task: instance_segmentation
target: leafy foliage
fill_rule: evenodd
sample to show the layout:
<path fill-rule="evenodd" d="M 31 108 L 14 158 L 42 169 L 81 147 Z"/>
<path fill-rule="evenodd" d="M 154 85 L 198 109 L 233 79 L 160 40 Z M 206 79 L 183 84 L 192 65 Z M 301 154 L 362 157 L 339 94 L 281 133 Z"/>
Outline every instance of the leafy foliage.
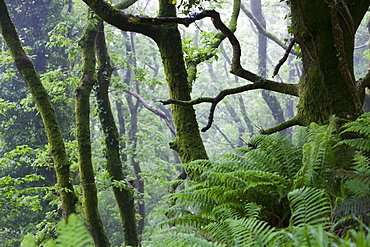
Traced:
<path fill-rule="evenodd" d="M 328 226 L 333 225 L 332 230 L 342 226 L 336 217 L 332 217 L 331 207 L 336 204 L 334 198 L 338 200 L 352 194 L 357 196 L 357 201 L 363 203 L 346 209 L 353 201 L 345 200 L 333 211 L 334 215 L 345 214 L 358 215 L 362 213 L 369 198 L 369 189 L 360 186 L 364 181 L 368 181 L 367 160 L 354 154 L 335 133 L 334 125 L 320 126 L 313 123 L 303 136 L 304 140 L 293 141 L 278 134 L 255 136 L 251 142 L 251 147 L 238 148 L 234 153 L 221 156 L 215 161 L 195 161 L 186 165 L 186 170 L 199 175 L 197 181 L 187 181 L 185 189 L 171 196 L 177 202 L 165 212 L 169 218 L 161 224 L 173 226 L 163 230 L 156 237 L 163 239 L 165 235 L 169 241 L 182 239 L 183 243 L 187 243 L 186 239 L 190 234 L 195 238 L 200 238 L 222 246 L 325 246 L 335 243 L 342 246 L 358 241 L 357 233 L 367 236 L 368 230 L 349 231 L 343 239 L 331 232 Z M 355 177 L 361 171 L 367 179 L 361 182 Z M 344 171 L 353 176 L 350 180 L 339 174 Z M 344 186 L 349 191 L 341 194 Z M 354 162 L 358 163 L 356 167 L 352 166 Z M 181 246 L 192 246 L 185 244 Z"/>
<path fill-rule="evenodd" d="M 57 232 L 58 232 L 58 236 L 56 240 L 50 240 L 45 243 L 44 247 L 92 247 L 92 238 L 89 232 L 86 227 L 78 217 L 77 215 L 73 214 L 68 217 L 68 222 L 62 220 L 59 224 Z M 21 247 L 31 247 L 36 246 L 35 239 L 32 234 L 28 234 L 22 242 Z"/>

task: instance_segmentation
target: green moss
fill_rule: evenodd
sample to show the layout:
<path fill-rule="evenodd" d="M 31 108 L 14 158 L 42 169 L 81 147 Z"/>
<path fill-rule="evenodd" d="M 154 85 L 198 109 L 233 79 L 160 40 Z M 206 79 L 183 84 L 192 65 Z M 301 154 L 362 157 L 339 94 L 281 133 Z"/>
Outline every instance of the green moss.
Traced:
<path fill-rule="evenodd" d="M 342 71 L 343 62 L 338 59 L 336 47 L 334 45 L 335 41 L 333 29 L 332 22 L 330 18 L 330 8 L 326 2 L 321 0 L 306 1 L 292 0 L 292 21 L 294 28 L 295 39 L 301 47 L 304 70 L 304 74 L 299 85 L 300 95 L 300 101 L 298 105 L 298 116 L 302 124 L 307 125 L 312 122 L 320 124 L 327 124 L 331 116 L 335 115 L 340 118 L 347 119 L 353 119 L 362 112 L 361 109 L 351 95 L 348 85 L 348 76 L 347 71 Z M 353 70 L 353 50 L 354 36 L 346 23 L 341 23 L 341 28 L 344 36 L 343 42 L 346 52 L 346 62 L 349 69 L 350 76 L 354 79 Z"/>
<path fill-rule="evenodd" d="M 176 25 L 166 25 L 160 27 L 159 38 L 157 42 L 160 51 L 169 90 L 170 98 L 178 100 L 187 101 L 191 100 L 191 86 L 188 81 L 188 78 L 194 78 L 196 70 L 190 69 L 190 74 L 188 74 L 185 67 L 185 63 L 182 51 L 181 37 Z M 208 157 L 200 135 L 199 128 L 196 118 L 194 108 L 190 106 L 171 105 L 171 109 L 176 129 L 176 138 L 170 145 L 178 154 L 182 162 L 185 163 L 198 159 L 208 159 Z M 175 16 L 175 6 L 168 4 L 168 0 L 160 0 L 160 16 Z"/>

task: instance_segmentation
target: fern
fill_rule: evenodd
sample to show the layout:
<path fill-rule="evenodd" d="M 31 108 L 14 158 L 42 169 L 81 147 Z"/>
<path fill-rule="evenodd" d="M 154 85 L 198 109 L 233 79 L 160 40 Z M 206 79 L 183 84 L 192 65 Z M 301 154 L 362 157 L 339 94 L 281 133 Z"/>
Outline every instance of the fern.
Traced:
<path fill-rule="evenodd" d="M 344 129 L 345 128 L 342 132 L 342 134 L 346 133 L 351 132 L 357 133 L 368 139 L 370 138 L 370 113 L 368 112 L 363 114 L 355 121 L 351 122 L 350 122 L 344 125 Z"/>
<path fill-rule="evenodd" d="M 306 224 L 312 224 L 310 225 L 328 223 L 328 217 L 330 213 L 330 208 L 329 203 L 324 191 L 319 189 L 307 187 L 303 187 L 292 191 L 288 194 L 288 198 L 290 202 L 292 213 L 291 221 L 291 225 L 298 226 Z"/>
<path fill-rule="evenodd" d="M 77 215 L 73 214 L 68 217 L 68 222 L 64 221 L 60 222 L 58 228 L 58 237 L 55 242 L 56 247 L 92 247 L 92 242 L 93 244 L 92 238 L 89 232 L 84 224 L 80 220 Z M 50 246 L 55 246 L 51 244 Z"/>
<path fill-rule="evenodd" d="M 147 246 L 156 247 L 170 246 L 183 247 L 189 246 L 200 247 L 225 247 L 225 245 L 220 244 L 212 242 L 190 229 L 176 226 L 169 229 L 162 230 L 159 234 L 155 235 L 153 241 Z"/>
<path fill-rule="evenodd" d="M 269 226 L 268 223 L 254 218 L 245 218 L 241 219 L 231 219 L 227 220 L 230 226 L 233 230 L 233 238 L 236 246 L 271 246 L 275 245 L 277 240 L 280 238 L 278 234 L 275 229 Z"/>
<path fill-rule="evenodd" d="M 68 217 L 68 222 L 64 221 L 64 220 L 59 223 L 57 233 L 58 231 L 58 236 L 56 240 L 48 240 L 45 245 L 45 247 L 93 247 L 93 241 L 91 236 L 89 232 L 83 223 L 79 219 L 77 215 L 73 214 Z M 28 234 L 22 242 L 20 247 L 31 247 L 36 246 L 35 239 L 31 234 Z"/>
<path fill-rule="evenodd" d="M 341 203 L 338 204 L 334 210 L 333 213 L 341 217 L 351 215 L 356 215 L 358 216 L 370 213 L 370 199 L 368 196 L 364 197 L 360 197 L 354 196 L 356 197 L 352 197 L 348 198 Z"/>
<path fill-rule="evenodd" d="M 329 195 L 338 197 L 342 188 L 342 196 L 346 195 L 346 191 L 353 195 L 361 196 L 368 195 L 370 189 L 364 187 L 360 189 L 360 184 L 368 186 L 369 182 L 368 176 L 361 177 L 361 174 L 370 175 L 368 160 L 362 156 L 357 155 L 354 162 L 353 157 L 354 153 L 343 143 L 339 142 L 339 137 L 334 131 L 334 125 L 322 126 L 312 124 L 305 134 L 305 140 L 299 140 L 294 143 L 290 140 L 277 134 L 253 137 L 251 145 L 255 148 L 245 147 L 237 149 L 231 154 L 221 156 L 213 161 L 195 161 L 186 165 L 186 170 L 192 174 L 198 174 L 197 179 L 187 184 L 187 188 L 171 196 L 177 203 L 166 212 L 173 217 L 164 222 L 163 226 L 167 224 L 174 226 L 174 230 L 164 230 L 169 239 L 166 246 L 198 246 L 201 242 L 207 247 L 211 242 L 222 245 L 233 246 L 327 246 L 336 239 L 335 235 L 328 232 L 330 213 Z M 296 236 L 303 244 L 295 245 L 289 245 L 292 236 Z M 190 241 L 184 243 L 188 237 L 194 237 L 194 244 Z M 285 227 L 286 234 L 277 228 Z M 346 213 L 338 208 L 338 213 Z M 346 178 L 339 174 L 347 174 Z M 366 206 L 360 209 L 366 210 Z M 183 240 L 179 242 L 178 237 Z M 330 202 L 334 202 L 333 197 Z"/>

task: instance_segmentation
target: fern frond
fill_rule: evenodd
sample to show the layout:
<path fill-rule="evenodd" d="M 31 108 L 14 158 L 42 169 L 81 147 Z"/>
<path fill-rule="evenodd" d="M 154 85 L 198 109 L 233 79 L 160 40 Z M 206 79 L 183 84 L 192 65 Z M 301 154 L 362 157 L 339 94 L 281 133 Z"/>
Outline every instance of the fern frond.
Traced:
<path fill-rule="evenodd" d="M 370 138 L 370 115 L 366 113 L 362 115 L 355 121 L 351 122 L 350 122 L 344 125 L 345 130 L 342 131 L 341 134 L 343 133 L 350 132 L 354 132 L 360 134 L 365 137 Z"/>
<path fill-rule="evenodd" d="M 330 128 L 325 126 L 320 126 L 313 128 L 312 126 L 317 126 L 312 124 L 310 130 L 309 135 L 312 140 L 303 145 L 303 149 L 302 166 L 295 176 L 294 183 L 294 188 L 299 188 L 305 186 L 309 186 L 322 187 L 322 184 L 329 180 L 330 173 L 326 172 L 336 166 L 336 156 L 338 156 L 334 149 L 334 141 L 337 137 L 332 134 Z"/>
<path fill-rule="evenodd" d="M 292 176 L 296 173 L 300 166 L 302 153 L 300 148 L 299 148 L 293 144 L 292 140 L 284 136 L 279 133 L 277 133 L 270 135 L 262 135 L 256 136 L 252 139 L 258 144 L 258 149 L 272 155 L 275 162 L 281 165 L 271 167 L 273 171 L 277 172 L 282 175 Z"/>
<path fill-rule="evenodd" d="M 220 194 L 218 195 L 222 195 L 225 191 L 225 190 L 220 191 L 216 189 L 218 188 L 213 188 L 213 194 L 209 193 L 209 189 L 205 188 L 207 189 L 200 189 L 196 190 L 195 189 L 193 193 L 186 193 L 188 192 L 174 194 L 172 198 L 176 199 L 177 201 L 176 205 L 174 206 L 175 210 L 175 211 L 180 207 L 195 209 L 200 213 L 205 214 L 212 212 L 213 208 L 220 203 L 220 202 L 215 195 Z M 219 196 L 218 197 L 222 199 L 222 198 L 223 197 Z M 216 192 L 214 191 L 217 190 Z"/>
<path fill-rule="evenodd" d="M 258 218 L 261 211 L 261 207 L 254 203 L 247 203 L 244 208 L 244 217 L 253 218 Z"/>
<path fill-rule="evenodd" d="M 351 192 L 354 196 L 361 197 L 366 197 L 366 196 L 370 197 L 370 188 L 368 184 L 364 184 L 361 180 L 357 179 L 350 179 L 352 180 L 347 180 L 345 183 L 345 185 L 349 192 Z M 368 180 L 369 180 L 369 178 L 365 178 Z"/>
<path fill-rule="evenodd" d="M 193 230 L 187 228 L 175 226 L 169 229 L 163 230 L 155 236 L 153 241 L 150 246 L 157 247 L 169 246 L 184 247 L 225 247 L 225 245 L 220 244 L 208 241 L 205 237 L 198 234 Z"/>
<path fill-rule="evenodd" d="M 172 225 L 179 226 L 184 226 L 192 228 L 199 229 L 204 227 L 213 222 L 211 219 L 198 215 L 192 214 L 188 214 L 190 215 L 184 215 L 167 219 L 159 224 L 163 227 L 164 226 Z"/>
<path fill-rule="evenodd" d="M 315 224 L 328 222 L 327 216 L 330 214 L 330 207 L 328 199 L 325 195 L 325 191 L 315 188 L 307 187 L 303 187 L 292 191 L 288 194 L 288 200 L 289 198 L 292 213 L 291 220 L 291 225 L 298 226 L 305 224 Z"/>
<path fill-rule="evenodd" d="M 57 232 L 59 234 L 55 242 L 51 239 L 49 244 L 48 242 L 46 246 L 67 247 L 93 247 L 92 243 L 93 243 L 92 237 L 86 227 L 78 217 L 77 215 L 71 214 L 68 218 L 68 222 L 64 221 L 59 223 Z M 52 244 L 57 243 L 54 245 Z"/>
<path fill-rule="evenodd" d="M 224 220 L 228 218 L 239 218 L 243 216 L 244 211 L 245 207 L 244 203 L 240 202 L 226 202 L 228 203 L 223 203 L 213 208 L 212 213 L 213 217 L 217 220 Z"/>
<path fill-rule="evenodd" d="M 212 167 L 213 165 L 213 163 L 209 160 L 197 160 L 193 161 L 184 165 L 184 168 L 188 175 L 188 176 L 192 178 L 192 177 L 196 180 L 200 180 L 205 179 L 200 177 L 200 174 L 202 174 Z"/>
<path fill-rule="evenodd" d="M 352 139 L 344 140 L 341 142 L 339 143 L 344 144 L 350 146 L 362 151 L 369 152 L 370 150 L 370 139 L 360 138 L 355 138 L 357 139 Z"/>
<path fill-rule="evenodd" d="M 233 230 L 233 237 L 235 246 L 272 246 L 279 239 L 278 232 L 276 232 L 274 228 L 270 227 L 266 222 L 253 218 L 245 218 L 241 219 L 228 219 L 227 222 Z"/>
<path fill-rule="evenodd" d="M 347 198 L 342 201 L 342 202 L 337 204 L 333 212 L 334 214 L 342 217 L 344 216 L 351 215 L 355 215 L 357 216 L 366 214 L 370 212 L 370 200 L 369 196 L 363 197 L 354 196 L 354 197 Z"/>
<path fill-rule="evenodd" d="M 223 220 L 223 221 L 214 222 L 201 229 L 201 232 L 209 239 L 213 242 L 224 244 L 227 246 L 232 246 L 233 244 L 233 240 L 231 236 L 232 236 L 233 230 L 227 222 Z"/>

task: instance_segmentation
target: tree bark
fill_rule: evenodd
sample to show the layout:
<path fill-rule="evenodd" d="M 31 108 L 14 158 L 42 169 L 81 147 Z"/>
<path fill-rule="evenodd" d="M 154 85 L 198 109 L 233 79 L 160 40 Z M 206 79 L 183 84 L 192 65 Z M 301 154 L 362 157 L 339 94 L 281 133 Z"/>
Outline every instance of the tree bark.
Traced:
<path fill-rule="evenodd" d="M 100 23 L 99 34 L 97 38 L 98 70 L 98 83 L 95 89 L 98 106 L 99 117 L 105 138 L 106 150 L 107 170 L 113 185 L 113 190 L 118 206 L 121 218 L 125 242 L 125 245 L 130 246 L 140 246 L 138 235 L 136 222 L 133 190 L 130 184 L 127 180 L 122 168 L 122 164 L 119 151 L 120 151 L 118 130 L 112 112 L 108 92 L 112 70 L 109 57 L 106 46 L 104 34 L 104 27 L 102 21 Z"/>
<path fill-rule="evenodd" d="M 100 247 L 110 246 L 110 244 L 102 223 L 99 212 L 98 207 L 97 189 L 95 181 L 95 175 L 92 162 L 90 123 L 90 95 L 93 87 L 96 83 L 96 74 L 95 70 L 96 66 L 95 42 L 98 31 L 98 24 L 96 19 L 89 18 L 88 22 L 85 28 L 79 43 L 82 50 L 82 58 L 83 62 L 82 69 L 82 76 L 80 84 L 76 89 L 76 137 L 78 145 L 78 152 L 79 156 L 78 161 L 80 173 L 80 180 L 82 185 L 83 199 L 83 208 L 86 220 L 94 240 L 95 246 L 102 246 Z"/>
<path fill-rule="evenodd" d="M 181 38 L 176 24 L 162 25 L 158 35 L 159 38 L 155 40 L 157 43 L 160 51 L 169 89 L 170 97 L 173 99 L 182 100 L 186 101 L 191 99 L 191 85 L 187 79 L 188 77 L 183 56 Z M 197 121 L 195 116 L 195 112 L 192 106 L 171 105 L 172 113 L 176 129 L 176 138 L 170 145 L 179 155 L 182 162 L 185 163 L 198 159 L 208 159 L 208 157 L 201 138 Z M 176 7 L 167 0 L 160 0 L 160 4 L 159 17 L 176 17 Z"/>
<path fill-rule="evenodd" d="M 70 163 L 66 153 L 65 145 L 61 134 L 58 121 L 53 107 L 50 101 L 49 96 L 46 90 L 43 86 L 32 61 L 26 54 L 22 46 L 15 28 L 11 20 L 4 0 L 0 0 L 0 30 L 5 42 L 18 69 L 28 86 L 35 101 L 43 121 L 50 146 L 57 178 L 57 182 L 61 197 L 63 209 L 63 217 L 66 218 L 72 213 L 76 212 L 75 203 L 76 205 L 77 199 L 71 182 L 70 173 Z"/>
<path fill-rule="evenodd" d="M 363 113 L 362 103 L 356 89 L 353 68 L 353 62 L 354 40 L 355 32 L 361 20 L 369 5 L 369 1 L 357 1 L 353 0 L 329 2 L 322 0 L 312 0 L 308 1 L 296 0 L 291 0 L 292 24 L 295 39 L 301 49 L 304 72 L 299 85 L 300 89 L 300 98 L 297 115 L 299 119 L 300 124 L 307 125 L 312 122 L 320 124 L 326 124 L 333 115 L 340 118 L 353 120 Z"/>
<path fill-rule="evenodd" d="M 181 37 L 176 24 L 170 24 L 158 26 L 162 23 L 166 23 L 167 19 L 155 18 L 144 18 L 123 13 L 102 0 L 84 0 L 102 19 L 124 31 L 132 31 L 141 33 L 151 38 L 157 43 L 162 59 L 171 98 L 181 100 L 190 100 L 191 85 L 187 81 L 188 75 L 185 66 L 182 49 Z M 191 106 L 184 106 L 172 105 L 171 107 L 176 129 L 176 138 L 170 145 L 179 155 L 182 162 L 185 163 L 198 159 L 208 159 L 208 157 L 199 132 L 198 124 L 196 120 L 194 108 Z M 176 6 L 172 4 L 167 0 L 159 0 L 159 17 L 176 17 Z M 177 22 L 177 18 L 175 18 L 173 22 Z"/>

